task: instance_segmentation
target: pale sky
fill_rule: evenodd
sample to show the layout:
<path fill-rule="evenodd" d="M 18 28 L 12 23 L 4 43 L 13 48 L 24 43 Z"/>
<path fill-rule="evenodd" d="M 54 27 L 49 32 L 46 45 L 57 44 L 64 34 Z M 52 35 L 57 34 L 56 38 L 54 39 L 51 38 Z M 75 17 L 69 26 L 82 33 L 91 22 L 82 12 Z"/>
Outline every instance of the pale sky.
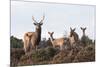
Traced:
<path fill-rule="evenodd" d="M 40 21 L 40 20 L 44 13 L 45 14 L 45 18 L 43 22 L 42 31 L 42 38 L 46 37 L 47 38 L 49 37 L 48 32 L 48 31 L 50 32 L 54 32 L 54 38 L 58 38 L 63 36 L 65 32 L 66 31 L 67 31 L 67 35 L 68 35 L 70 31 L 70 27 L 75 28 L 76 28 L 75 32 L 77 32 L 80 38 L 82 36 L 82 32 L 80 28 L 81 27 L 87 27 L 86 34 L 89 38 L 95 39 L 96 35 L 95 28 L 96 21 L 95 23 L 96 12 L 95 9 L 96 9 L 94 5 L 82 5 L 64 4 L 50 3 L 34 2 L 29 2 L 15 1 L 11 1 L 11 35 L 13 35 L 17 37 L 18 38 L 23 39 L 23 36 L 25 32 L 34 32 L 35 30 L 35 26 L 33 24 L 32 20 L 32 16 L 34 16 L 36 20 L 36 21 Z"/>

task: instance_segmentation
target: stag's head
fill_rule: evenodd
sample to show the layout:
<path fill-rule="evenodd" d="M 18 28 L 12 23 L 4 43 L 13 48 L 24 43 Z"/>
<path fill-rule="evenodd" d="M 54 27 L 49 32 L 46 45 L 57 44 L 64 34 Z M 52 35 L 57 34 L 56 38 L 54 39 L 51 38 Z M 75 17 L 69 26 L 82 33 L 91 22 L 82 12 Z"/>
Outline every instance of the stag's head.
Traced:
<path fill-rule="evenodd" d="M 41 20 L 39 21 L 41 22 L 37 22 L 34 18 L 32 15 L 33 23 L 36 27 L 36 29 L 40 29 L 43 24 L 43 21 L 45 17 L 44 15 Z"/>
<path fill-rule="evenodd" d="M 73 36 L 75 32 L 74 32 L 76 28 L 72 29 L 70 26 L 70 37 L 72 37 Z"/>

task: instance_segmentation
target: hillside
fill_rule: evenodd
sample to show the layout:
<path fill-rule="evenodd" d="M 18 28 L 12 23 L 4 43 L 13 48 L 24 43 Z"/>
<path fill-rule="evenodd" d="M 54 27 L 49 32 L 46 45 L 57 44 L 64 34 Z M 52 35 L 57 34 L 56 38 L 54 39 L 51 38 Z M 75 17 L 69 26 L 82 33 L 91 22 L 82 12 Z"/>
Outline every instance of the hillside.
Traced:
<path fill-rule="evenodd" d="M 23 49 L 21 48 L 11 48 L 11 66 L 18 66 L 29 65 L 33 65 L 48 64 L 52 64 L 65 63 L 69 63 L 84 62 L 88 62 L 95 61 L 95 45 L 93 44 L 88 44 L 90 45 L 86 45 L 84 48 L 83 46 L 81 47 L 78 46 L 74 48 L 68 49 L 66 49 L 62 50 L 62 51 L 56 48 L 54 48 L 50 46 L 43 48 L 39 49 L 36 51 L 34 51 L 34 50 L 26 54 L 25 54 Z"/>

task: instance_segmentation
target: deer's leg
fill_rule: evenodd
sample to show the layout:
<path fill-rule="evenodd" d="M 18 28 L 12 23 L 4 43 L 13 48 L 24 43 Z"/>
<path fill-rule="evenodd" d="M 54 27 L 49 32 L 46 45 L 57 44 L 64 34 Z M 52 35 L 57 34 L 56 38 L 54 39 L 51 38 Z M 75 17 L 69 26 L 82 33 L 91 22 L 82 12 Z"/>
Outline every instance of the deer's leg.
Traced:
<path fill-rule="evenodd" d="M 31 40 L 31 44 L 32 50 L 35 49 L 36 49 L 36 45 L 35 41 Z"/>
<path fill-rule="evenodd" d="M 27 43 L 27 51 L 30 51 L 30 42 L 28 38 Z"/>
<path fill-rule="evenodd" d="M 27 51 L 27 40 L 24 40 L 24 50 L 26 54 Z"/>
<path fill-rule="evenodd" d="M 64 49 L 63 48 L 62 44 L 61 46 L 60 44 L 60 50 Z"/>
<path fill-rule="evenodd" d="M 26 54 L 27 51 L 26 46 L 24 46 L 24 51 Z"/>
<path fill-rule="evenodd" d="M 32 48 L 33 49 L 36 51 L 37 50 L 37 46 L 35 45 L 33 45 Z"/>
<path fill-rule="evenodd" d="M 37 51 L 38 47 L 36 44 L 36 49 Z"/>

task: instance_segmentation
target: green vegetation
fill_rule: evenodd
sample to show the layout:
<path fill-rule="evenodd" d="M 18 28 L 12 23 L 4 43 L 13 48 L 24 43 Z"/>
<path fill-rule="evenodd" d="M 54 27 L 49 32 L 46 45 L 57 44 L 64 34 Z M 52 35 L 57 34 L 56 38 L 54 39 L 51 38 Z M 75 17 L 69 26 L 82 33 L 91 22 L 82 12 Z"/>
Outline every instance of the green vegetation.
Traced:
<path fill-rule="evenodd" d="M 65 63 L 69 63 L 84 62 L 90 62 L 95 61 L 95 43 L 92 42 L 91 39 L 87 38 L 89 37 L 84 37 L 81 39 L 81 43 L 85 44 L 85 46 L 80 45 L 70 49 L 59 50 L 58 48 L 53 48 L 51 44 L 51 42 L 45 40 L 45 41 L 46 42 L 42 41 L 43 42 L 42 47 L 44 44 L 48 45 L 42 48 L 41 47 L 36 50 L 33 50 L 27 53 L 24 53 L 24 51 L 22 47 L 23 47 L 22 44 L 23 46 L 22 40 L 20 40 L 12 36 L 11 39 L 11 47 L 12 45 L 11 50 L 11 59 L 10 57 L 11 61 L 11 66 L 20 66 L 29 65 L 33 65 L 48 64 L 52 64 Z"/>
<path fill-rule="evenodd" d="M 58 50 L 53 48 L 54 47 L 47 47 L 44 49 L 39 49 L 36 51 L 34 51 L 34 50 L 26 54 L 21 53 L 22 51 L 20 48 L 18 52 L 17 49 L 15 52 L 13 48 L 12 52 L 13 50 L 13 53 L 11 52 L 12 53 L 11 56 L 12 59 L 11 60 L 12 62 L 11 63 L 12 67 L 14 64 L 15 66 L 18 65 L 30 65 L 35 64 L 33 65 L 40 64 L 48 64 L 48 62 L 52 60 L 55 55 L 56 53 L 57 55 Z M 14 59 L 15 59 L 17 60 L 12 60 Z M 19 62 L 16 62 L 17 61 Z"/>
<path fill-rule="evenodd" d="M 10 47 L 13 48 L 22 48 L 23 46 L 23 41 L 22 40 L 17 38 L 13 36 L 11 36 L 10 39 L 10 45 L 11 43 Z"/>

